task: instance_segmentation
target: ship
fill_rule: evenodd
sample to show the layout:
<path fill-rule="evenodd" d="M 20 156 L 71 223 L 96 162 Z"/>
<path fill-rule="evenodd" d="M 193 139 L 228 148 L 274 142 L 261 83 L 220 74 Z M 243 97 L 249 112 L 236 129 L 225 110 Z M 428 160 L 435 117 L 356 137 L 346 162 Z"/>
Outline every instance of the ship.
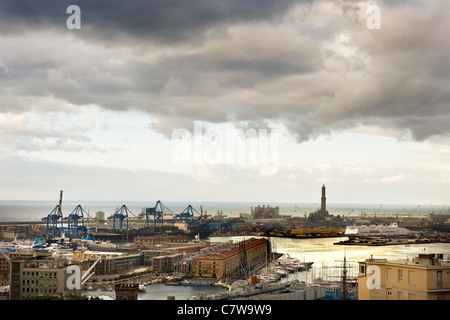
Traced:
<path fill-rule="evenodd" d="M 124 231 L 126 230 L 106 230 L 103 232 L 94 232 L 90 234 L 94 240 L 101 241 L 121 242 L 134 241 L 135 237 L 153 236 L 162 235 L 182 235 L 186 236 L 190 239 L 195 239 L 196 236 L 199 235 L 200 239 L 205 239 L 210 235 L 210 231 L 205 228 L 197 228 L 193 228 L 186 231 L 176 229 L 178 228 L 168 229 L 160 229 L 156 230 L 148 229 L 139 229 Z"/>
<path fill-rule="evenodd" d="M 397 223 L 393 223 L 388 225 L 372 225 L 368 226 L 364 225 L 360 226 L 347 226 L 344 235 L 351 239 L 358 238 L 368 238 L 379 237 L 388 238 L 405 237 L 410 236 L 411 232 L 408 228 L 400 227 Z"/>

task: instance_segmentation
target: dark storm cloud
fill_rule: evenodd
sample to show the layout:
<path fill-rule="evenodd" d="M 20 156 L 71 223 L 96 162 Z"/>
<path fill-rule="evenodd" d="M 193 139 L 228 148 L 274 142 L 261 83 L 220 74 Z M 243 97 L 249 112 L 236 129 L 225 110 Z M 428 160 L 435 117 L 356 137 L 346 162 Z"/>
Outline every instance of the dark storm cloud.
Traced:
<path fill-rule="evenodd" d="M 183 41 L 196 39 L 211 27 L 219 25 L 273 19 L 279 17 L 294 4 L 299 2 L 295 0 L 205 0 L 135 0 L 127 1 L 123 0 L 67 1 L 41 0 L 37 1 L 29 0 L 5 0 L 0 3 L 0 27 L 3 32 L 20 32 L 28 28 L 36 29 L 53 27 L 65 29 L 68 16 L 66 12 L 67 7 L 74 4 L 80 7 L 82 14 L 82 28 L 80 32 L 85 36 L 108 41 L 121 37 L 136 38 L 161 42 Z"/>
<path fill-rule="evenodd" d="M 449 135 L 450 128 L 446 123 L 450 115 L 450 82 L 449 4 L 444 1 L 382 1 L 382 30 L 367 30 L 367 2 L 355 1 L 236 0 L 148 1 L 58 1 L 2 0 L 0 7 L 0 112 L 22 112 L 30 109 L 55 110 L 59 101 L 80 105 L 96 104 L 110 110 L 141 109 L 160 121 L 150 126 L 166 135 L 180 125 L 187 127 L 193 120 L 258 124 L 270 121 L 281 123 L 300 141 L 370 123 L 393 129 L 409 131 L 413 139 L 423 140 L 435 135 Z M 66 29 L 66 8 L 73 3 L 81 7 L 82 30 Z"/>

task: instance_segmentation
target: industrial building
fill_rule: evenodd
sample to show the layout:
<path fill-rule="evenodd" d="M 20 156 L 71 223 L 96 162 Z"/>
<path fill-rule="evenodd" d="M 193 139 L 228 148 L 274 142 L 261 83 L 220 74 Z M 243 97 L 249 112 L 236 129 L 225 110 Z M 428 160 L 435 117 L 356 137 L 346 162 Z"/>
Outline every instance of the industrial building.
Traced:
<path fill-rule="evenodd" d="M 450 300 L 450 262 L 448 258 L 444 260 L 442 254 L 420 254 L 411 260 L 399 261 L 389 261 L 386 259 L 377 259 L 371 258 L 359 263 L 358 286 L 358 300 Z"/>
<path fill-rule="evenodd" d="M 262 208 L 259 204 L 258 207 L 253 208 L 252 206 L 251 211 L 251 218 L 254 219 L 271 219 L 278 218 L 279 216 L 279 206 L 275 207 L 267 206 L 263 205 Z"/>

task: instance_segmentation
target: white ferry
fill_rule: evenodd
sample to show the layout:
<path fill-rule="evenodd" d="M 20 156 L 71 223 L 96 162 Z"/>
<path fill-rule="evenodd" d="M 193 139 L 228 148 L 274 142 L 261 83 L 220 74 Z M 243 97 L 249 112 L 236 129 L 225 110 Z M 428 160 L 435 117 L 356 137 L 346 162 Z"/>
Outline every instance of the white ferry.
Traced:
<path fill-rule="evenodd" d="M 368 226 L 364 225 L 360 226 L 348 226 L 344 234 L 350 238 L 365 237 L 388 237 L 386 238 L 395 237 L 402 237 L 407 236 L 411 234 L 410 230 L 403 227 L 399 227 L 397 223 L 393 223 L 389 225 L 372 225 Z"/>

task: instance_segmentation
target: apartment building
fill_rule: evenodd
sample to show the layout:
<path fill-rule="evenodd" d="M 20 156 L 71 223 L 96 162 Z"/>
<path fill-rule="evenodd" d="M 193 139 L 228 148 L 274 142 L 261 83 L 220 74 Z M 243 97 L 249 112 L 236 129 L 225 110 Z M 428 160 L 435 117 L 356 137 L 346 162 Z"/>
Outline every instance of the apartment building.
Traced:
<path fill-rule="evenodd" d="M 450 260 L 444 258 L 442 254 L 420 254 L 411 260 L 399 261 L 389 261 L 386 259 L 375 259 L 371 258 L 359 263 L 358 286 L 358 300 L 450 300 Z"/>
<path fill-rule="evenodd" d="M 10 276 L 10 291 L 9 300 L 16 300 L 41 299 L 66 299 L 81 297 L 81 289 L 71 289 L 67 288 L 67 280 L 71 273 L 67 273 L 67 260 L 63 258 L 56 258 L 46 257 L 37 259 L 25 260 L 15 260 L 11 261 Z"/>

